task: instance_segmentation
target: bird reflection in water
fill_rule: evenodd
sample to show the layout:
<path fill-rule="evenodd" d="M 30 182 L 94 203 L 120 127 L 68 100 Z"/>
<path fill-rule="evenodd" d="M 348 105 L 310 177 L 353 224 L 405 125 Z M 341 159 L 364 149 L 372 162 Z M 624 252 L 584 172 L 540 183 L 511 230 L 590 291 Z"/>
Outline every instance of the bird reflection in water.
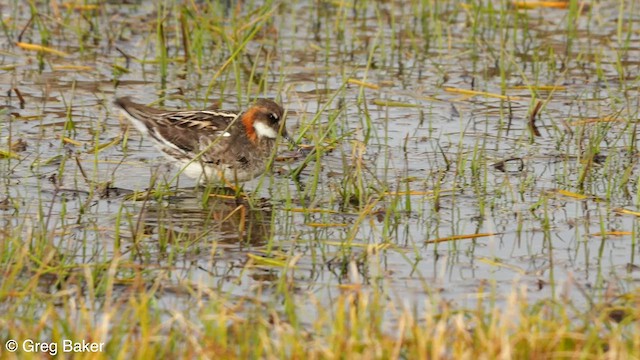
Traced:
<path fill-rule="evenodd" d="M 160 202 L 149 201 L 140 213 L 143 234 L 162 242 L 173 244 L 180 243 L 184 245 L 196 242 L 208 242 L 215 241 L 220 245 L 229 244 L 261 246 L 270 238 L 272 209 L 270 204 L 265 201 L 257 206 L 249 206 L 245 200 L 215 196 L 211 196 L 206 202 L 202 200 L 202 195 L 190 192 L 184 192 L 167 198 Z"/>

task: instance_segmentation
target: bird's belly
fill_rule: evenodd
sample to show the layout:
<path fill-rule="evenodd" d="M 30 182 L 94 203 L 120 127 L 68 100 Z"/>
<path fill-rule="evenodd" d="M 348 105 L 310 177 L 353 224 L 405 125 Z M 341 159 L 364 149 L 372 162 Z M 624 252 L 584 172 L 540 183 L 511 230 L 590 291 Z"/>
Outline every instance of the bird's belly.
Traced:
<path fill-rule="evenodd" d="M 181 169 L 184 174 L 191 178 L 198 179 L 202 184 L 211 183 L 231 183 L 248 181 L 262 174 L 265 170 L 265 163 L 261 162 L 238 168 L 223 164 L 217 165 L 209 164 L 205 164 L 195 161 L 181 161 Z"/>

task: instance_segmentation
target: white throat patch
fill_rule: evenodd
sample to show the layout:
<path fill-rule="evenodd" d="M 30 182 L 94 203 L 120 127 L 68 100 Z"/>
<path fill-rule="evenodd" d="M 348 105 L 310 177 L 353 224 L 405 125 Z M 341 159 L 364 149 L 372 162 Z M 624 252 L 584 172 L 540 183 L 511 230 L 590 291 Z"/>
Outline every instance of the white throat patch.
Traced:
<path fill-rule="evenodd" d="M 254 124 L 254 128 L 259 138 L 264 137 L 273 139 L 277 138 L 277 131 L 261 122 L 257 122 L 255 123 Z"/>

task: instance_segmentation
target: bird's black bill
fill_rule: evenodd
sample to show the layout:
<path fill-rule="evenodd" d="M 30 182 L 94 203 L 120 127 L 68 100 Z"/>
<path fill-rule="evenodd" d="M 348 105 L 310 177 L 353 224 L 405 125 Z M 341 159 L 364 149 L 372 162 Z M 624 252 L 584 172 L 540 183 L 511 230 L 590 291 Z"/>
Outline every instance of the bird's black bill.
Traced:
<path fill-rule="evenodd" d="M 296 142 L 287 134 L 283 134 L 282 137 L 289 143 L 294 146 L 297 146 Z"/>

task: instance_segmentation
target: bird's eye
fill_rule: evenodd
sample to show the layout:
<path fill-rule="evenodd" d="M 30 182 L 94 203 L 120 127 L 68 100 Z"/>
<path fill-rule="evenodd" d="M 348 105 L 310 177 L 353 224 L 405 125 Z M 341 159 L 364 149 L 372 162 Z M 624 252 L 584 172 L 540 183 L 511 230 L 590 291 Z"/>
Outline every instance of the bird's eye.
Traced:
<path fill-rule="evenodd" d="M 279 119 L 278 115 L 277 115 L 274 113 L 270 113 L 268 116 L 270 121 L 274 122 L 274 123 L 278 121 Z"/>

